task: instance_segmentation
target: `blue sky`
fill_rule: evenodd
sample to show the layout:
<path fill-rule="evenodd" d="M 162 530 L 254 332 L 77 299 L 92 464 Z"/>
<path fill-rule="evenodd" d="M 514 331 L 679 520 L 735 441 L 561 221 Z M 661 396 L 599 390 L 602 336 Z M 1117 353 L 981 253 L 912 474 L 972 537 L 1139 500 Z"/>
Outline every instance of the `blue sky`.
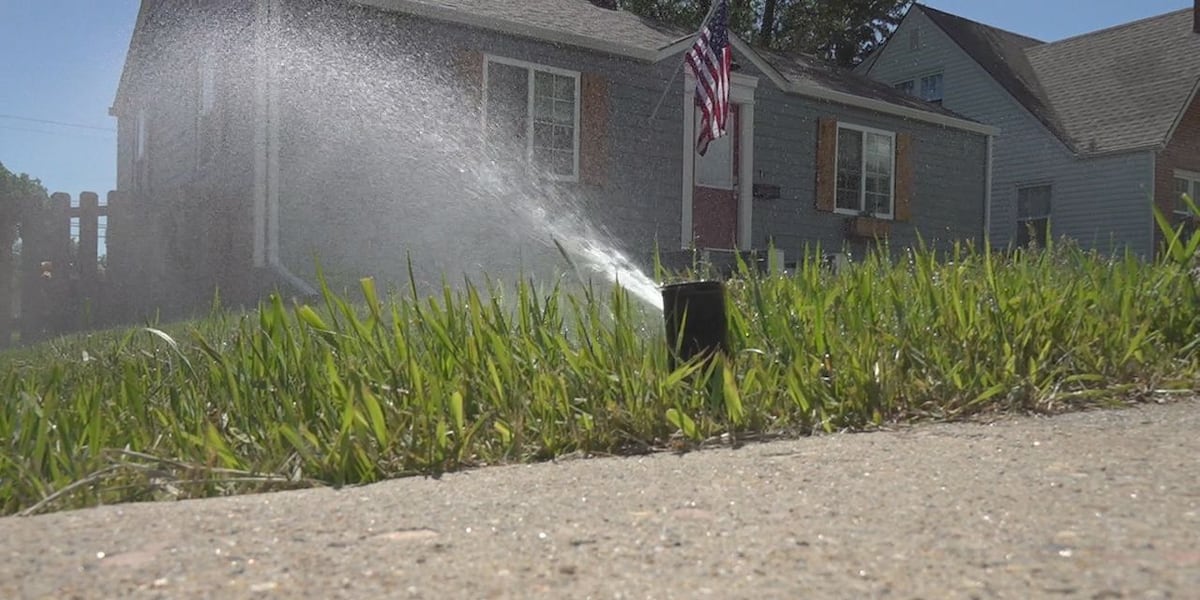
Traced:
<path fill-rule="evenodd" d="M 0 162 L 14 172 L 24 172 L 40 179 L 53 192 L 107 191 L 115 186 L 115 119 L 108 116 L 140 0 L 0 0 L 0 109 Z M 1050 41 L 1190 6 L 1193 0 L 1088 0 L 1086 10 L 1078 0 L 926 0 L 930 6 L 991 25 Z M 54 121 L 87 127 L 70 126 L 38 121 Z"/>

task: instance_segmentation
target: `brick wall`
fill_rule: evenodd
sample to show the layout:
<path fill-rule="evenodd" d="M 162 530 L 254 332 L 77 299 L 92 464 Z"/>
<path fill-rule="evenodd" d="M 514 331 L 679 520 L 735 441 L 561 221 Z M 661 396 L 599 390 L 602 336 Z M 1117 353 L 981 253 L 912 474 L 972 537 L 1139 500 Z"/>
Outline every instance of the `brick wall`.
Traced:
<path fill-rule="evenodd" d="M 1188 108 L 1167 146 L 1157 154 L 1155 177 L 1155 201 L 1160 210 L 1170 215 L 1175 206 L 1173 179 L 1175 169 L 1181 169 L 1200 173 L 1200 95 L 1196 96 Z"/>

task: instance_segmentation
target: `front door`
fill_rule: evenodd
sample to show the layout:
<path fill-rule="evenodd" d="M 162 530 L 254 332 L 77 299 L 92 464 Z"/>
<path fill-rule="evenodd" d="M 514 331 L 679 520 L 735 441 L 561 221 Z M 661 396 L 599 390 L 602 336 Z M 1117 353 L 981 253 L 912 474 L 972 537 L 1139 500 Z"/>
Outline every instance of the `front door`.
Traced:
<path fill-rule="evenodd" d="M 694 172 L 692 208 L 693 241 L 695 248 L 733 249 L 737 247 L 738 216 L 738 203 L 739 119 L 738 105 L 731 104 L 727 134 L 711 142 L 704 156 L 693 150 Z M 696 110 L 693 132 L 699 129 L 700 111 Z"/>

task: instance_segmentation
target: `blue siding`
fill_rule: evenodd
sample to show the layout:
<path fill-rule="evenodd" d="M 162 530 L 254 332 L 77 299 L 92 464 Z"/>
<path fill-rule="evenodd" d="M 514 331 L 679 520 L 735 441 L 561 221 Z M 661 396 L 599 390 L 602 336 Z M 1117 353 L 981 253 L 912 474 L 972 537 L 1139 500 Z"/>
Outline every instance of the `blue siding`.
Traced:
<path fill-rule="evenodd" d="M 1001 129 L 995 141 L 990 240 L 994 246 L 1007 246 L 1016 234 L 1016 189 L 1024 185 L 1049 183 L 1053 186 L 1052 229 L 1055 236 L 1066 235 L 1079 241 L 1084 247 L 1114 252 L 1126 248 L 1143 255 L 1152 254 L 1152 154 L 1146 151 L 1086 159 L 1077 157 L 1065 146 L 935 24 L 918 9 L 912 10 L 892 37 L 899 42 L 887 45 L 870 68 L 869 77 L 891 84 L 939 71 L 944 73 L 944 107 Z M 909 49 L 909 31 L 920 28 L 921 47 Z"/>
<path fill-rule="evenodd" d="M 986 136 L 784 93 L 763 78 L 756 96 L 755 172 L 761 183 L 781 184 L 782 199 L 755 201 L 753 220 L 755 246 L 764 247 L 769 238 L 789 256 L 795 256 L 807 245 L 819 244 L 826 250 L 865 251 L 863 243 L 846 243 L 843 231 L 845 216 L 816 210 L 816 157 L 818 120 L 830 116 L 839 121 L 912 135 L 914 143 L 911 157 L 915 168 L 915 188 L 911 221 L 892 223 L 890 241 L 895 248 L 915 245 L 919 234 L 926 242 L 943 247 L 957 240 L 982 240 L 986 143 Z"/>
<path fill-rule="evenodd" d="M 453 65 L 463 47 L 528 62 L 603 76 L 608 81 L 608 181 L 602 186 L 566 183 L 542 187 L 547 222 L 570 218 L 578 211 L 635 258 L 646 258 L 654 247 L 679 249 L 683 178 L 683 77 L 677 78 L 653 121 L 648 118 L 681 59 L 672 57 L 654 66 L 610 55 L 368 9 L 348 10 L 297 0 L 290 3 L 282 90 L 280 200 L 282 261 L 299 274 L 312 278 L 316 257 L 327 274 L 344 283 L 370 273 L 394 282 L 406 280 L 406 256 L 411 252 L 420 277 L 427 279 L 485 270 L 496 277 L 559 260 L 547 228 L 533 225 L 518 208 L 529 191 L 478 179 L 473 164 L 462 164 L 460 140 L 471 140 L 473 122 L 463 119 L 462 91 L 455 89 Z M 744 60 L 742 74 L 760 76 L 755 108 L 754 181 L 781 186 L 782 198 L 754 201 L 752 243 L 761 249 L 772 242 L 793 258 L 808 244 L 835 250 L 847 245 L 843 231 L 846 217 L 815 210 L 817 120 L 823 117 L 914 135 L 915 193 L 912 222 L 894 224 L 891 235 L 895 247 L 914 244 L 918 235 L 937 245 L 982 238 L 986 138 L 982 135 L 786 94 Z M 424 140 L 428 134 L 463 134 L 449 142 Z M 339 39 L 338 31 L 356 31 L 354 39 Z M 861 253 L 862 243 L 849 247 Z"/>

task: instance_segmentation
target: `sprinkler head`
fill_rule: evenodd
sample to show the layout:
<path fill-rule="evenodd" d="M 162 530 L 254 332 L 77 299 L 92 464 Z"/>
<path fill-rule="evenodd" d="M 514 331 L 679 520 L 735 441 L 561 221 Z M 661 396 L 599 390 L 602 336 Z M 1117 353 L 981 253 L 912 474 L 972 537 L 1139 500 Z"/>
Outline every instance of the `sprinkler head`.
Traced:
<path fill-rule="evenodd" d="M 724 284 L 718 281 L 699 281 L 667 285 L 662 288 L 664 318 L 667 336 L 670 368 L 674 370 L 679 363 L 688 361 L 697 356 L 712 356 L 719 352 L 729 355 L 728 330 Z"/>

